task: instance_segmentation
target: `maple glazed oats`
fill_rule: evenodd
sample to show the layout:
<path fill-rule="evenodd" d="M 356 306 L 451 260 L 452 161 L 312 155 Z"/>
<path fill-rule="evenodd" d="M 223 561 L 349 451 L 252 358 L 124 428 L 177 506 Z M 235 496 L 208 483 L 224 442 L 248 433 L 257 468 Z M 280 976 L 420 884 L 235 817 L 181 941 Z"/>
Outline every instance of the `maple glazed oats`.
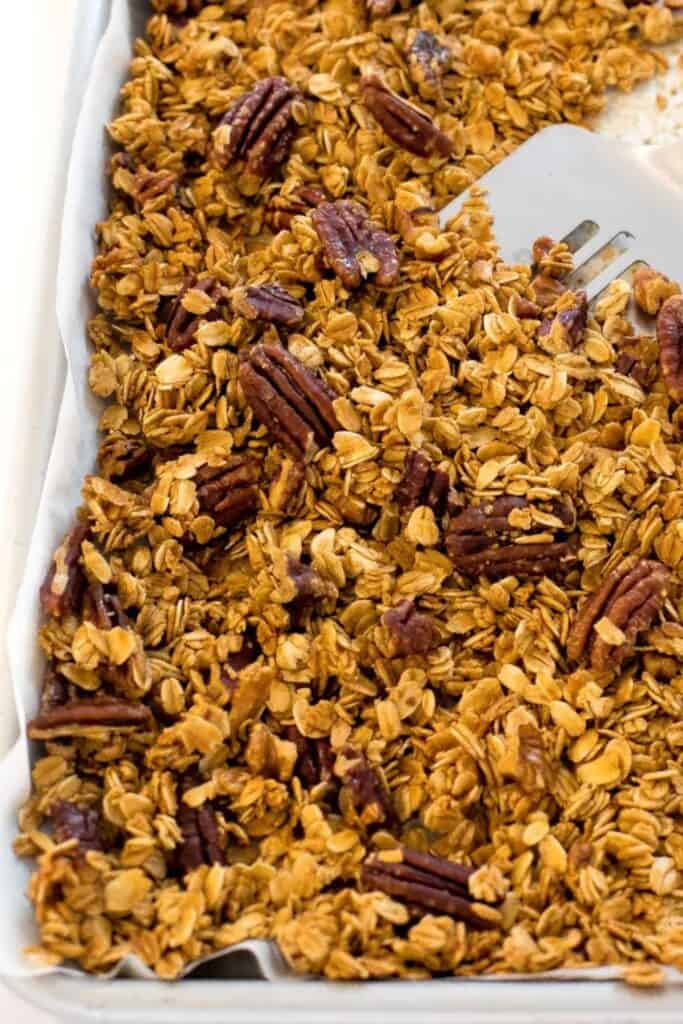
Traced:
<path fill-rule="evenodd" d="M 100 309 L 91 322 L 91 388 L 103 401 L 98 465 L 43 584 L 41 644 L 47 663 L 40 703 L 27 734 L 41 744 L 15 850 L 36 860 L 30 888 L 40 939 L 34 955 L 103 972 L 131 952 L 167 979 L 203 955 L 249 938 L 274 938 L 293 969 L 336 978 L 535 972 L 570 966 L 623 964 L 636 985 L 658 980 L 657 964 L 683 965 L 683 633 L 680 581 L 683 561 L 683 298 L 677 285 L 650 268 L 610 286 L 593 308 L 570 286 L 571 252 L 561 241 L 536 239 L 532 267 L 502 263 L 484 195 L 475 188 L 449 226 L 440 230 L 436 211 L 530 135 L 553 121 L 583 122 L 601 108 L 608 88 L 629 89 L 665 65 L 649 46 L 679 37 L 679 25 L 668 6 L 585 0 L 413 4 L 388 0 L 203 4 L 200 0 L 157 0 L 113 123 L 112 196 L 91 278 Z M 650 333 L 637 335 L 628 317 L 632 300 L 652 319 Z"/>

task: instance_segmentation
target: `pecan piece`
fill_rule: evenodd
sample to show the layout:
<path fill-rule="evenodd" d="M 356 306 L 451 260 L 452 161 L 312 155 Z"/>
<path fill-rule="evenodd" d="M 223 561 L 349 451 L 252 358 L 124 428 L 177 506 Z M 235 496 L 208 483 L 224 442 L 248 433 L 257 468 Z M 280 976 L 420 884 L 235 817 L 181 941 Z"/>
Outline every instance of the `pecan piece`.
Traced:
<path fill-rule="evenodd" d="M 271 484 L 269 491 L 269 503 L 273 511 L 283 514 L 289 513 L 299 505 L 303 495 L 306 480 L 305 467 L 301 461 L 284 458 L 281 462 L 276 475 Z"/>
<path fill-rule="evenodd" d="M 80 727 L 97 726 L 114 729 L 132 727 L 144 728 L 152 723 L 152 713 L 146 705 L 133 703 L 113 698 L 74 701 L 41 713 L 27 724 L 27 734 L 30 739 L 39 739 L 50 738 L 54 735 L 69 735 Z"/>
<path fill-rule="evenodd" d="M 390 90 L 377 74 L 365 75 L 361 80 L 361 95 L 365 106 L 373 115 L 390 139 L 398 145 L 412 153 L 422 156 L 428 156 L 435 153 L 443 157 L 449 156 L 453 150 L 453 144 L 446 134 L 438 129 L 425 113 Z"/>
<path fill-rule="evenodd" d="M 226 463 L 219 467 L 204 466 L 199 469 L 194 478 L 197 489 L 197 497 L 201 513 L 210 515 L 218 526 L 228 527 L 233 525 L 256 512 L 258 508 L 258 485 L 261 475 L 261 465 L 256 459 L 239 455 L 228 457 Z"/>
<path fill-rule="evenodd" d="M 637 382 L 643 390 L 647 390 L 654 380 L 656 376 L 656 367 L 647 365 L 630 352 L 624 351 L 619 354 L 615 362 L 614 367 L 615 371 L 625 376 L 629 376 Z"/>
<path fill-rule="evenodd" d="M 50 568 L 40 589 L 40 602 L 43 613 L 58 618 L 76 612 L 80 606 L 87 581 L 80 564 L 81 546 L 88 533 L 88 526 L 79 523 L 69 532 L 55 552 Z"/>
<path fill-rule="evenodd" d="M 89 851 L 101 851 L 104 845 L 101 834 L 101 821 L 99 813 L 94 808 L 81 806 L 65 800 L 58 800 L 50 808 L 50 817 L 53 822 L 55 839 L 59 844 L 72 839 L 78 839 L 78 852 L 84 854 Z"/>
<path fill-rule="evenodd" d="M 572 351 L 582 343 L 587 324 L 588 308 L 587 294 L 583 291 L 574 293 L 574 300 L 571 306 L 542 321 L 538 329 L 538 338 L 549 336 L 554 329 L 559 329 L 561 336 Z"/>
<path fill-rule="evenodd" d="M 334 756 L 329 740 L 322 738 L 307 738 L 293 725 L 286 728 L 286 738 L 295 745 L 297 752 L 297 758 L 295 766 L 295 773 L 305 786 L 310 789 L 323 782 L 330 782 L 333 777 Z"/>
<path fill-rule="evenodd" d="M 141 439 L 110 435 L 101 444 L 98 453 L 98 465 L 101 473 L 106 479 L 120 481 L 134 479 L 145 474 L 151 467 L 152 461 L 152 452 L 145 442 Z"/>
<path fill-rule="evenodd" d="M 425 505 L 432 509 L 437 517 L 444 514 L 449 499 L 450 483 L 448 475 L 443 469 L 434 468 L 431 459 L 423 451 L 411 449 L 407 456 L 403 475 L 395 491 L 395 497 L 402 512 L 411 512 L 420 505 Z"/>
<path fill-rule="evenodd" d="M 509 516 L 511 512 L 531 507 L 525 499 L 513 496 L 501 496 L 491 503 L 468 508 L 450 520 L 446 540 L 446 547 L 456 570 L 470 577 L 486 576 L 492 580 L 512 575 L 528 578 L 546 575 L 550 576 L 566 570 L 576 560 L 571 540 L 563 538 L 564 530 L 559 531 L 560 540 L 515 543 L 515 538 L 522 538 L 527 531 L 509 526 Z M 567 530 L 573 526 L 574 515 L 568 507 L 561 507 L 556 513 Z"/>
<path fill-rule="evenodd" d="M 537 304 L 543 308 L 553 305 L 562 295 L 566 293 L 567 287 L 560 281 L 546 274 L 537 274 L 531 282 L 531 285 L 535 298 Z"/>
<path fill-rule="evenodd" d="M 573 270 L 573 255 L 567 244 L 563 242 L 559 242 L 548 236 L 541 236 L 534 241 L 532 247 L 532 254 L 535 271 L 555 279 L 561 278 Z"/>
<path fill-rule="evenodd" d="M 427 652 L 438 643 L 438 631 L 431 617 L 416 610 L 412 600 L 406 598 L 396 606 L 383 614 L 381 621 L 388 634 L 390 651 L 393 657 L 404 657 L 414 654 Z"/>
<path fill-rule="evenodd" d="M 366 210 L 355 201 L 339 200 L 332 203 L 323 203 L 312 212 L 312 223 L 320 239 L 325 259 L 330 268 L 338 275 L 345 287 L 351 289 L 359 287 L 363 278 L 375 273 L 375 283 L 381 287 L 391 287 L 397 283 L 399 275 L 399 259 L 397 249 L 389 234 L 371 221 Z"/>
<path fill-rule="evenodd" d="M 486 905 L 475 901 L 468 890 L 468 881 L 474 870 L 440 857 L 416 852 L 403 847 L 401 863 L 387 862 L 374 857 L 366 861 L 361 870 L 361 880 L 366 889 L 381 891 L 408 904 L 412 909 L 429 913 L 445 914 L 473 925 L 483 927 L 490 923 L 486 915 Z"/>
<path fill-rule="evenodd" d="M 266 322 L 291 327 L 297 326 L 302 322 L 304 315 L 304 307 L 283 288 L 275 283 L 258 286 L 251 286 L 233 291 L 232 304 L 234 311 L 249 320 Z"/>
<path fill-rule="evenodd" d="M 159 13 L 165 13 L 170 16 L 195 15 L 199 13 L 202 8 L 213 0 L 151 0 L 152 7 Z"/>
<path fill-rule="evenodd" d="M 408 35 L 408 63 L 411 77 L 421 96 L 427 99 L 431 99 L 440 93 L 442 75 L 449 67 L 452 55 L 449 47 L 431 32 L 420 29 L 412 29 Z"/>
<path fill-rule="evenodd" d="M 214 811 L 208 803 L 198 808 L 192 808 L 182 802 L 177 815 L 183 839 L 178 851 L 178 859 L 180 866 L 185 873 L 189 872 L 203 865 L 222 864 L 226 863 L 223 845 Z"/>
<path fill-rule="evenodd" d="M 64 705 L 69 701 L 71 694 L 71 689 L 64 677 L 58 674 L 53 665 L 49 665 L 46 670 L 42 684 L 40 700 L 40 709 L 41 713 L 49 712 Z"/>
<path fill-rule="evenodd" d="M 542 315 L 542 309 L 540 305 L 522 296 L 514 296 L 510 306 L 510 312 L 519 319 L 541 319 Z"/>
<path fill-rule="evenodd" d="M 141 166 L 136 173 L 134 181 L 134 195 L 139 204 L 143 206 L 148 202 L 164 195 L 170 200 L 175 196 L 177 176 L 173 171 L 151 171 Z"/>
<path fill-rule="evenodd" d="M 663 377 L 667 392 L 675 402 L 683 402 L 683 295 L 670 296 L 663 304 L 657 317 L 656 332 L 659 349 L 659 359 Z"/>
<path fill-rule="evenodd" d="M 678 284 L 671 281 L 664 275 L 648 267 L 639 267 L 633 277 L 633 295 L 636 303 L 642 311 L 651 316 L 657 315 L 663 303 L 672 296 L 680 294 L 681 289 Z"/>
<path fill-rule="evenodd" d="M 661 562 L 630 556 L 608 575 L 601 586 L 580 607 L 567 641 L 567 654 L 572 661 L 579 661 L 585 654 L 594 669 L 601 671 L 611 667 L 618 669 L 624 660 L 632 654 L 639 633 L 649 627 L 665 600 L 670 586 L 670 574 Z M 619 640 L 619 632 L 623 635 L 622 643 L 608 642 L 595 630 L 596 624 L 605 619 L 617 630 L 613 640 Z"/>
<path fill-rule="evenodd" d="M 350 760 L 344 765 L 343 782 L 339 797 L 340 807 L 344 816 L 359 820 L 364 827 L 378 827 L 390 825 L 396 820 L 390 796 L 383 782 L 368 762 L 364 754 L 347 747 L 343 752 L 343 757 Z"/>
<path fill-rule="evenodd" d="M 308 462 L 321 447 L 325 447 L 338 427 L 333 405 L 334 395 L 320 379 L 287 351 L 276 344 L 264 343 L 252 347 L 240 363 L 239 379 L 247 401 L 258 418 L 289 453 Z"/>
<path fill-rule="evenodd" d="M 186 281 L 181 291 L 172 304 L 168 314 L 166 330 L 166 340 L 170 349 L 175 352 L 180 352 L 192 345 L 201 321 L 212 322 L 222 318 L 226 305 L 226 292 L 213 276 L 201 279 L 191 278 Z M 190 301 L 187 297 L 190 291 L 202 292 L 213 303 L 205 312 L 195 313 L 186 308 L 184 302 Z"/>
<path fill-rule="evenodd" d="M 105 591 L 103 586 L 98 583 L 90 583 L 86 591 L 83 602 L 83 618 L 93 622 L 101 629 L 110 629 L 117 625 L 124 628 L 129 625 L 129 621 L 123 610 L 119 599 L 117 595 Z"/>
<path fill-rule="evenodd" d="M 235 160 L 244 159 L 248 171 L 260 177 L 266 177 L 287 158 L 297 128 L 292 115 L 293 103 L 298 94 L 295 88 L 283 77 L 273 76 L 261 81 L 234 102 L 223 117 L 215 134 L 216 152 L 223 167 Z"/>
<path fill-rule="evenodd" d="M 272 229 L 277 231 L 288 228 L 295 216 L 304 215 L 327 200 L 327 194 L 318 188 L 305 186 L 301 186 L 286 194 L 280 193 L 272 198 L 266 209 L 265 218 L 266 222 Z"/>
<path fill-rule="evenodd" d="M 366 5 L 368 12 L 371 17 L 385 17 L 392 13 L 398 0 L 366 0 Z"/>

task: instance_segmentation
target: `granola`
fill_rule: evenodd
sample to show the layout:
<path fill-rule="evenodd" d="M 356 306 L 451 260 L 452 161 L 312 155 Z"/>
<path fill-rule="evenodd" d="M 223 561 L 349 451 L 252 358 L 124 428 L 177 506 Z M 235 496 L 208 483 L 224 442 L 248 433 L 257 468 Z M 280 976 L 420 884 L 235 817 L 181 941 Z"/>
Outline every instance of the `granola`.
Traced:
<path fill-rule="evenodd" d="M 41 744 L 15 850 L 36 862 L 29 889 L 40 936 L 33 956 L 102 972 L 132 953 L 163 978 L 176 978 L 189 962 L 249 938 L 275 939 L 294 970 L 339 979 L 497 974 L 622 963 L 631 984 L 657 984 L 661 964 L 683 967 L 683 618 L 683 448 L 681 440 L 681 302 L 678 286 L 652 270 L 611 286 L 592 308 L 567 285 L 572 253 L 562 240 L 536 239 L 533 267 L 501 262 L 484 196 L 476 188 L 443 231 L 436 212 L 523 140 L 548 123 L 586 121 L 601 108 L 608 88 L 629 89 L 664 65 L 645 45 L 681 35 L 667 6 L 611 2 L 434 4 L 157 0 L 110 131 L 120 150 L 110 163 L 113 197 L 91 274 L 100 309 L 91 326 L 91 390 L 105 403 L 97 473 L 84 481 L 82 506 L 50 566 L 41 593 L 46 671 L 29 735 Z M 642 309 L 659 318 L 649 334 L 636 334 L 626 315 L 632 293 Z"/>

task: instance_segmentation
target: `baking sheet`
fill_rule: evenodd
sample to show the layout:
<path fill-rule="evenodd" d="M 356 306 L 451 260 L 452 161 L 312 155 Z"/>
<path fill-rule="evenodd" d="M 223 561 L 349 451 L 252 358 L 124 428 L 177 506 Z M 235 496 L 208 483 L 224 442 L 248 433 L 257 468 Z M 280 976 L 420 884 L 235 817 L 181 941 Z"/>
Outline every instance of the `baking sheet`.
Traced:
<path fill-rule="evenodd" d="M 86 325 L 96 306 L 86 278 L 95 253 L 94 224 L 107 214 L 108 191 L 105 170 L 110 150 L 104 126 L 111 120 L 117 109 L 119 88 L 126 78 L 134 38 L 142 32 L 147 12 L 146 0 L 111 0 L 110 18 L 94 59 L 74 141 L 65 202 L 57 289 L 58 323 L 67 358 L 67 376 L 55 438 L 25 572 L 9 630 L 8 651 L 20 731 L 19 740 L 0 765 L 3 783 L 0 805 L 0 870 L 3 881 L 0 920 L 0 976 L 21 977 L 55 972 L 81 974 L 75 967 L 50 968 L 30 960 L 22 951 L 38 940 L 31 906 L 25 895 L 32 864 L 15 859 L 11 846 L 16 830 L 16 813 L 30 791 L 30 750 L 24 737 L 26 720 L 36 712 L 43 664 L 35 639 L 39 621 L 38 591 L 53 552 L 74 519 L 83 477 L 94 469 L 97 446 L 97 422 L 101 407 L 87 387 L 87 371 L 90 357 Z M 267 981 L 294 978 L 272 942 L 246 942 L 203 960 L 212 962 L 212 976 L 244 977 L 245 954 L 251 962 L 246 974 L 253 977 L 255 968 Z M 555 971 L 523 980 L 564 979 L 611 979 L 621 977 L 622 967 Z M 133 977 L 154 977 L 151 971 L 131 956 L 111 973 Z M 617 135 L 624 108 L 622 98 L 613 108 L 612 122 L 602 119 L 601 130 Z M 637 100 L 641 105 L 654 105 L 658 85 L 642 91 Z M 683 986 L 683 975 L 674 969 L 666 969 L 667 982 Z M 89 14 L 95 5 L 106 9 L 109 0 L 82 0 Z M 481 981 L 521 980 L 519 975 L 481 978 Z M 646 142 L 642 135 L 628 141 Z M 478 984 L 480 979 L 466 979 L 469 984 Z"/>

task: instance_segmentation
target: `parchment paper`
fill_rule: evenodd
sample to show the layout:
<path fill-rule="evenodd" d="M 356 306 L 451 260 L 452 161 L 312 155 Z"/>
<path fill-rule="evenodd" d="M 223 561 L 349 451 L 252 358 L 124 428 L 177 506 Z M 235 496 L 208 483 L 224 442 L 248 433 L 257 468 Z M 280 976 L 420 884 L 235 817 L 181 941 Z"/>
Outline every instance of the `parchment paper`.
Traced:
<path fill-rule="evenodd" d="M 44 664 L 35 640 L 39 622 L 38 591 L 55 548 L 72 522 L 84 476 L 94 468 L 97 445 L 97 422 L 101 406 L 88 389 L 87 372 L 90 355 L 85 326 L 95 307 L 87 276 L 95 252 L 94 225 L 107 214 L 108 190 L 105 168 L 111 151 L 105 129 L 117 110 L 119 89 L 126 79 L 134 38 L 142 33 L 148 9 L 145 0 L 82 0 L 89 18 L 94 7 L 99 7 L 99 17 L 110 4 L 110 20 L 96 52 L 75 135 L 65 200 L 57 288 L 58 323 L 67 358 L 67 374 L 58 424 L 26 567 L 9 631 L 8 647 L 11 675 L 19 721 L 20 738 L 0 764 L 0 876 L 2 880 L 0 923 L 0 976 L 19 977 L 58 972 L 83 974 L 77 967 L 50 968 L 36 964 L 22 953 L 39 938 L 26 892 L 32 865 L 15 857 L 11 846 L 17 830 L 17 811 L 29 793 L 32 750 L 24 737 L 26 720 L 36 713 Z M 273 942 L 248 941 L 188 967 L 187 974 L 211 961 L 211 976 L 230 978 L 259 975 L 270 981 L 294 978 Z M 523 980 L 563 979 L 606 980 L 621 977 L 622 967 L 550 971 Z M 600 129 L 619 136 L 621 123 L 631 129 L 630 142 L 646 142 L 645 129 L 633 137 L 633 117 L 627 116 L 622 98 L 611 121 L 603 116 Z M 130 956 L 110 974 L 141 978 L 155 975 L 138 960 Z M 646 109 L 655 106 L 654 85 L 638 97 L 646 129 Z M 683 985 L 683 975 L 673 969 L 666 969 L 667 983 Z M 502 975 L 481 980 L 521 980 L 519 975 Z M 477 984 L 479 979 L 454 979 L 454 984 Z"/>

